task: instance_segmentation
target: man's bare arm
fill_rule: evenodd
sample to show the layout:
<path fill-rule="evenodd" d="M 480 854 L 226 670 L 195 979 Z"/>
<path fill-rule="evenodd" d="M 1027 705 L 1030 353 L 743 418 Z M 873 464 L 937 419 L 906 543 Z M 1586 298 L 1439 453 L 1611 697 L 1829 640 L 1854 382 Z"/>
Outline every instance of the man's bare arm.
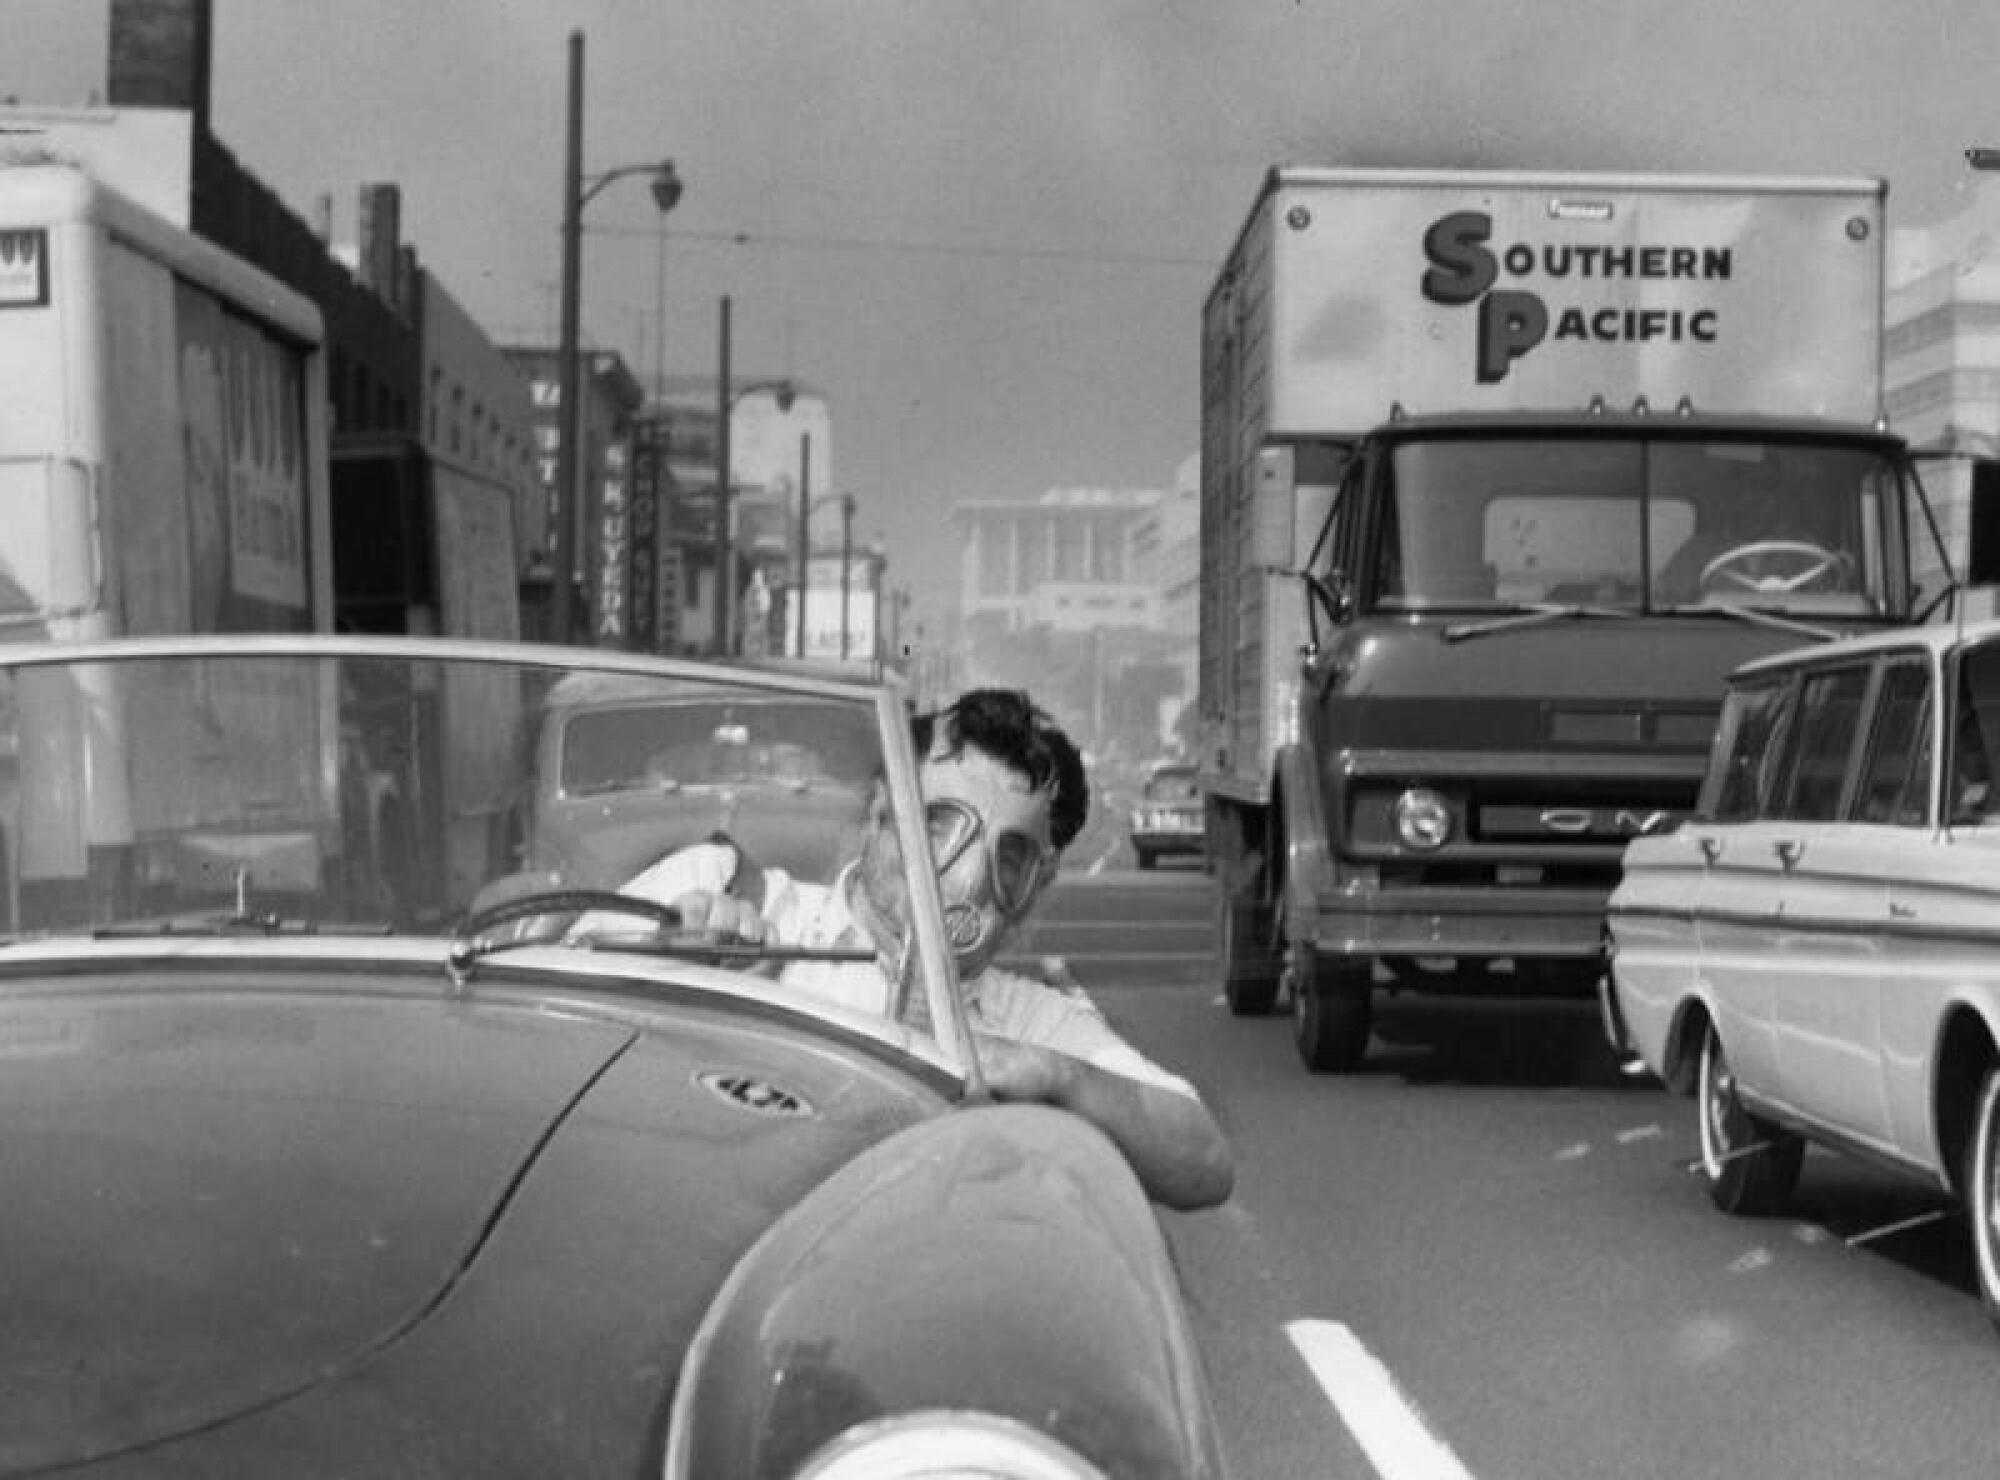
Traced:
<path fill-rule="evenodd" d="M 1207 1105 L 1194 1096 L 1110 1071 L 1055 1049 L 981 1033 L 976 1047 L 988 1087 L 996 1100 L 1041 1102 L 1063 1107 L 1095 1123 L 1121 1149 L 1151 1200 L 1183 1212 L 1212 1206 L 1227 1200 L 1233 1188 L 1233 1152 Z"/>

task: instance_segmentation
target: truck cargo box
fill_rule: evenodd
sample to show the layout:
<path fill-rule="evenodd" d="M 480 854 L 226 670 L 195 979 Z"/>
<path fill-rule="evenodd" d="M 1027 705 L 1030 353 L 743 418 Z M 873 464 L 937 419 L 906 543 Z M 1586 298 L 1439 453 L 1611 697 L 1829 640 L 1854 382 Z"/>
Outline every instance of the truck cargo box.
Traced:
<path fill-rule="evenodd" d="M 1246 410 L 1272 434 L 1362 430 L 1405 411 L 1582 410 L 1594 395 L 1620 407 L 1642 398 L 1664 410 L 1686 397 L 1697 410 L 1872 422 L 1879 412 L 1885 185 L 1881 180 L 1283 169 L 1272 171 L 1208 303 L 1208 332 L 1234 336 L 1245 359 Z"/>

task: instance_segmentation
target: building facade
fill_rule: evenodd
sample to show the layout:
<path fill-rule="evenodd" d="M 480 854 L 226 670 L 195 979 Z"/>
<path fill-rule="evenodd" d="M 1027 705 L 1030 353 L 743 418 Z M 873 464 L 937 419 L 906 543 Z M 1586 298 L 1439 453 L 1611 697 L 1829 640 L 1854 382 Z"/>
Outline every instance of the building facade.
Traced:
<path fill-rule="evenodd" d="M 1885 315 L 1885 409 L 1891 426 L 1914 446 L 1940 455 L 1924 467 L 1925 484 L 1939 513 L 1953 567 L 1961 570 L 1967 546 L 1971 493 L 1970 459 L 2000 457 L 2000 183 L 1977 175 L 1963 209 L 1938 223 L 1896 229 L 1892 235 L 1889 290 Z"/>
<path fill-rule="evenodd" d="M 1155 623 L 1158 594 L 1149 573 L 1138 568 L 1133 549 L 1133 534 L 1151 515 L 1163 496 L 1154 489 L 1052 488 L 1033 500 L 968 501 L 956 505 L 953 516 L 961 537 L 959 611 L 967 634 L 1006 632 L 1037 626 L 1074 633 L 1109 626 L 1147 626 Z"/>

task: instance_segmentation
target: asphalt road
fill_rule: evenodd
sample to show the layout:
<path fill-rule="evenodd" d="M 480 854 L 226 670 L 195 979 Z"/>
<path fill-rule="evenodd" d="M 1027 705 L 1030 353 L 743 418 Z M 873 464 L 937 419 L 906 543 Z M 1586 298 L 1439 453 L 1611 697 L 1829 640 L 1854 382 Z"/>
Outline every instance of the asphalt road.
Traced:
<path fill-rule="evenodd" d="M 1740 1220 L 1715 1211 L 1689 1167 L 1697 1151 L 1692 1103 L 1618 1072 L 1585 1005 L 1514 1004 L 1473 1012 L 1434 1003 L 1384 1006 L 1370 1064 L 1353 1077 L 1311 1077 L 1298 1065 L 1285 1018 L 1233 1019 L 1212 985 L 1206 880 L 1191 868 L 1143 875 L 1111 869 L 1059 882 L 1034 945 L 1066 956 L 1115 1023 L 1148 1052 L 1195 1078 L 1230 1132 L 1238 1155 L 1238 1194 L 1218 1211 L 1164 1217 L 1203 1350 L 1235 1477 L 1376 1476 L 1392 1480 L 1557 1480 L 1915 1476 L 1988 1480 L 2000 1471 L 2000 1342 L 1972 1291 L 1963 1222 L 1925 1190 L 1823 1153 L 1811 1153 L 1795 1207 L 1783 1218 Z"/>

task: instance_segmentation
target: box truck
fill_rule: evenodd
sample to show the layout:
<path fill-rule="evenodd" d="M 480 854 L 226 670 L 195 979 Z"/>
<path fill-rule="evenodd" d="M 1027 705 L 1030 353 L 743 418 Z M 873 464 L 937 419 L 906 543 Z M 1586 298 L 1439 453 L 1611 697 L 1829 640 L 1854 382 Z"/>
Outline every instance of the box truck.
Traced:
<path fill-rule="evenodd" d="M 1911 621 L 1944 596 L 1912 574 L 1937 539 L 1907 447 L 1881 419 L 1885 186 L 1878 180 L 1276 168 L 1268 173 L 1203 308 L 1198 756 L 1228 1004 L 1247 1016 L 1289 999 L 1300 1057 L 1315 1072 L 1353 1068 L 1366 1053 L 1377 996 L 1388 990 L 1509 996 L 1590 993 L 1602 971 L 1603 907 L 1628 839 L 1669 828 L 1692 805 L 1727 671 L 1752 656 L 1845 631 Z"/>

